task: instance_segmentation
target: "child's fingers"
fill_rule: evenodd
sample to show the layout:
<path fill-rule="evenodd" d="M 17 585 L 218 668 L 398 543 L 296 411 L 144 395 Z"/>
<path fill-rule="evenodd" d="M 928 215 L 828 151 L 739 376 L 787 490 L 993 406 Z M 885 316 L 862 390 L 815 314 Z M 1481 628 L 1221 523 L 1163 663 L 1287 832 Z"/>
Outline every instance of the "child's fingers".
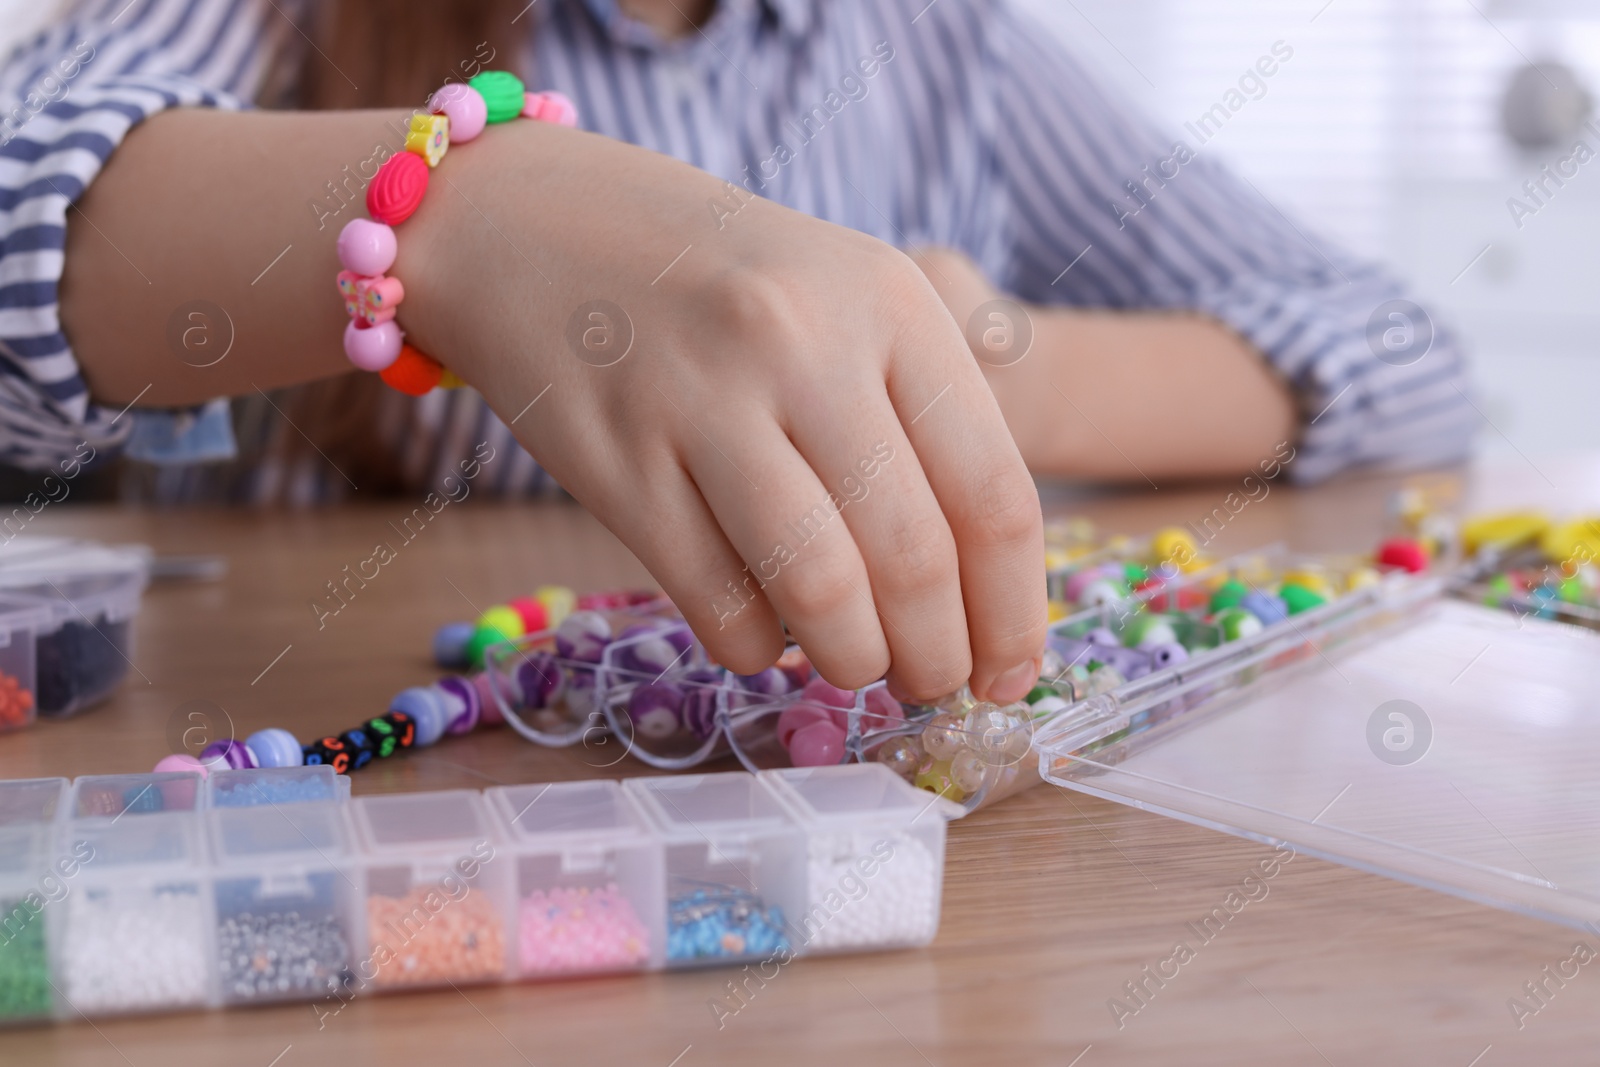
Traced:
<path fill-rule="evenodd" d="M 681 612 L 714 660 L 741 673 L 754 673 L 770 665 L 782 652 L 785 642 L 778 616 L 743 561 L 728 540 L 691 477 L 674 464 L 668 470 L 653 472 L 645 489 L 622 500 L 599 516 L 635 553 Z"/>
<path fill-rule="evenodd" d="M 1004 703 L 1022 698 L 1036 682 L 1046 623 L 1042 523 L 1037 491 L 984 380 L 954 330 L 940 328 L 912 350 L 897 352 L 897 368 L 917 363 L 915 373 L 891 373 L 890 396 L 956 540 L 973 661 L 971 686 L 976 696 Z"/>
<path fill-rule="evenodd" d="M 835 686 L 857 689 L 882 677 L 891 660 L 874 605 L 867 569 L 844 522 L 826 521 L 828 493 L 804 459 L 766 413 L 752 411 L 720 424 L 721 437 L 741 442 L 736 452 L 726 454 L 701 437 L 684 440 L 688 467 L 727 538 L 749 566 L 768 599 L 819 672 Z"/>
<path fill-rule="evenodd" d="M 971 667 L 970 648 L 962 599 L 956 544 L 929 483 L 887 399 L 881 395 L 866 407 L 873 414 L 854 416 L 844 426 L 806 425 L 790 429 L 798 448 L 832 493 L 839 519 L 847 526 L 869 574 L 872 594 L 891 653 L 890 683 L 898 694 L 917 700 L 931 700 L 956 690 L 967 681 Z"/>

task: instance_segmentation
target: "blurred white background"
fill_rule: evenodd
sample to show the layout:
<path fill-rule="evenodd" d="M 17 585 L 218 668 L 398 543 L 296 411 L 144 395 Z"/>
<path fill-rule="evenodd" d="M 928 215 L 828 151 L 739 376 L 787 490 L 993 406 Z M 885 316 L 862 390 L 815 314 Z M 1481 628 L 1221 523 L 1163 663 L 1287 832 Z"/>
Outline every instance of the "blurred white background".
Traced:
<path fill-rule="evenodd" d="M 1568 67 L 1589 94 L 1600 95 L 1600 0 L 1024 0 L 1064 35 L 1076 52 L 1175 131 L 1210 108 L 1276 40 L 1288 42 L 1295 54 L 1268 83 L 1268 92 L 1236 113 L 1207 146 L 1315 232 L 1388 262 L 1419 291 L 1425 305 L 1463 337 L 1473 358 L 1481 406 L 1490 421 L 1479 438 L 1484 451 L 1540 453 L 1600 444 L 1600 299 L 1596 244 L 1600 236 L 1600 133 L 1587 129 L 1557 137 L 1552 147 L 1521 150 L 1502 131 L 1502 107 L 1508 86 L 1520 68 L 1555 61 Z M 1537 207 L 1521 185 L 1571 153 L 1580 138 L 1598 155 Z M 1582 117 L 1582 95 L 1569 93 L 1559 71 L 1529 71 L 1522 77 L 1558 116 L 1564 99 Z M 1506 203 L 1513 195 L 1539 210 L 1516 223 Z"/>
<path fill-rule="evenodd" d="M 1268 92 L 1233 116 L 1207 145 L 1316 233 L 1387 261 L 1417 288 L 1425 304 L 1464 338 L 1473 357 L 1481 407 L 1490 421 L 1479 441 L 1486 451 L 1541 453 L 1600 444 L 1600 299 L 1596 299 L 1595 244 L 1600 235 L 1600 157 L 1584 167 L 1538 206 L 1521 189 L 1543 166 L 1568 157 L 1579 138 L 1600 154 L 1600 132 L 1561 133 L 1548 146 L 1521 150 L 1505 135 L 1501 115 L 1507 88 L 1519 70 L 1553 116 L 1573 107 L 1560 72 L 1523 70 L 1531 64 L 1562 63 L 1587 93 L 1600 94 L 1600 0 L 1017 0 L 1035 9 L 1087 62 L 1175 132 L 1207 110 L 1276 41 L 1285 41 L 1295 53 L 1268 82 Z M 31 33 L 63 5 L 52 0 L 0 0 L 0 52 Z M 1506 203 L 1513 196 L 1539 209 L 1518 225 Z"/>

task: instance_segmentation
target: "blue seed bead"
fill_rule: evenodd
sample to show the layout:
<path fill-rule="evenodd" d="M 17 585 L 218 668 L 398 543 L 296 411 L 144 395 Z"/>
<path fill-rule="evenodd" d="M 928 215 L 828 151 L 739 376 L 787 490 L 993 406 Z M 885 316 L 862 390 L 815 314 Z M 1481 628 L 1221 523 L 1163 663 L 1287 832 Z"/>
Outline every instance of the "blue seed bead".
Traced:
<path fill-rule="evenodd" d="M 404 690 L 394 697 L 388 710 L 407 713 L 415 722 L 416 728 L 414 745 L 418 747 L 429 747 L 442 736 L 449 721 L 449 715 L 440 695 L 430 687 L 415 687 Z"/>
<path fill-rule="evenodd" d="M 1238 605 L 1260 620 L 1263 625 L 1271 625 L 1287 618 L 1288 612 L 1283 600 L 1275 595 L 1254 591 L 1242 598 Z"/>
<path fill-rule="evenodd" d="M 157 812 L 163 810 L 164 804 L 161 790 L 153 786 L 131 786 L 123 794 L 124 810 L 133 813 Z"/>
<path fill-rule="evenodd" d="M 303 765 L 303 755 L 300 743 L 288 731 L 278 728 L 269 728 L 253 733 L 245 743 L 255 757 L 259 767 L 286 767 Z"/>
<path fill-rule="evenodd" d="M 473 623 L 457 622 L 440 627 L 433 639 L 433 652 L 436 663 L 442 668 L 453 670 L 463 670 L 469 666 L 468 645 L 474 633 Z"/>

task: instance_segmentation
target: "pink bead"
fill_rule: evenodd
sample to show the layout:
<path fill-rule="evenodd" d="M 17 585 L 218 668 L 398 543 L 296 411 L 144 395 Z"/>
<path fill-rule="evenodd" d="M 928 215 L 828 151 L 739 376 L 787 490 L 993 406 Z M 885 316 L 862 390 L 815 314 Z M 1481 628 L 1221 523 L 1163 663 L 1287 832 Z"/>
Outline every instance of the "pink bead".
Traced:
<path fill-rule="evenodd" d="M 450 120 L 449 139 L 451 144 L 462 144 L 475 138 L 484 128 L 487 122 L 487 104 L 476 89 L 461 83 L 450 83 L 437 91 L 429 98 L 428 105 L 430 112 L 444 115 Z"/>
<path fill-rule="evenodd" d="M 904 721 L 905 716 L 903 706 L 884 689 L 880 688 L 867 691 L 864 698 L 864 716 L 862 724 L 863 732 L 883 729 Z"/>
<path fill-rule="evenodd" d="M 831 722 L 817 721 L 798 730 L 791 739 L 788 751 L 793 765 L 798 767 L 834 765 L 840 763 L 845 753 L 845 732 Z"/>
<path fill-rule="evenodd" d="M 344 335 L 344 350 L 352 363 L 362 369 L 376 372 L 384 370 L 398 358 L 402 344 L 402 332 L 392 319 L 367 328 L 359 328 L 356 321 L 352 320 L 347 326 Z"/>
<path fill-rule="evenodd" d="M 570 127 L 577 126 L 577 109 L 570 99 L 562 93 L 554 91 L 545 91 L 526 94 L 521 116 L 538 121 Z"/>
<path fill-rule="evenodd" d="M 803 698 L 830 707 L 834 723 L 842 730 L 847 729 L 848 723 L 848 712 L 855 707 L 855 695 L 854 691 L 838 689 L 819 677 L 808 681 L 803 690 Z"/>
<path fill-rule="evenodd" d="M 397 257 L 397 240 L 393 229 L 389 225 L 357 217 L 346 224 L 337 239 L 337 251 L 341 264 L 348 270 L 363 276 L 375 276 L 387 273 Z"/>
<path fill-rule="evenodd" d="M 489 726 L 502 725 L 505 720 L 499 702 L 496 698 L 487 671 L 474 675 L 472 682 L 481 699 L 480 725 Z"/>
<path fill-rule="evenodd" d="M 403 285 L 398 278 L 386 276 L 363 278 L 354 283 L 358 314 L 369 327 L 394 318 L 405 294 Z"/>
<path fill-rule="evenodd" d="M 801 729 L 815 722 L 832 722 L 829 709 L 814 703 L 797 702 L 779 714 L 776 727 L 777 738 L 784 747 L 788 747 L 794 734 Z"/>
<path fill-rule="evenodd" d="M 189 754 L 173 754 L 162 758 L 154 767 L 154 773 L 197 773 L 203 778 L 208 777 L 210 770 L 208 766 Z"/>

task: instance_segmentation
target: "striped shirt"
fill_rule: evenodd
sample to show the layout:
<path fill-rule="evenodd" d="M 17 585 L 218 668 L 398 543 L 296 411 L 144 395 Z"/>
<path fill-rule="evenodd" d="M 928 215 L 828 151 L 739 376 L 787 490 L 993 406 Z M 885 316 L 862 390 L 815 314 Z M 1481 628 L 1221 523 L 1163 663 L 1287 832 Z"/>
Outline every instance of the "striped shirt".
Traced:
<path fill-rule="evenodd" d="M 1000 288 L 1027 302 L 1090 308 L 1195 310 L 1219 319 L 1258 349 L 1292 389 L 1302 414 L 1293 477 L 1312 482 L 1354 465 L 1435 463 L 1464 455 L 1476 420 L 1459 349 L 1379 266 L 1355 258 L 1285 216 L 1211 158 L 1204 143 L 1231 114 L 1225 98 L 1200 126 L 1163 132 L 1094 79 L 1051 32 L 1006 0 L 722 0 L 700 30 L 670 41 L 622 13 L 614 0 L 538 0 L 526 10 L 527 54 L 494 62 L 522 68 L 533 88 L 559 88 L 574 97 L 586 128 L 675 156 L 762 196 L 901 246 L 934 245 L 964 250 Z M 57 297 L 68 212 L 133 124 L 172 106 L 248 107 L 263 88 L 278 48 L 303 48 L 305 7 L 276 0 L 91 0 L 13 54 L 0 72 L 0 459 L 22 467 L 52 467 L 87 442 L 102 454 L 119 448 L 167 463 L 157 495 L 181 497 L 195 461 L 231 451 L 227 404 L 177 415 L 104 407 L 89 396 L 60 321 Z M 466 392 L 387 398 L 384 419 L 413 481 L 425 483 L 486 440 L 503 456 L 486 482 L 498 493 L 528 493 L 544 481 L 538 467 L 476 394 Z M 256 469 L 246 496 L 312 500 L 348 488 L 312 455 L 305 470 Z M 284 429 L 271 418 L 252 418 L 251 438 L 265 441 Z"/>

